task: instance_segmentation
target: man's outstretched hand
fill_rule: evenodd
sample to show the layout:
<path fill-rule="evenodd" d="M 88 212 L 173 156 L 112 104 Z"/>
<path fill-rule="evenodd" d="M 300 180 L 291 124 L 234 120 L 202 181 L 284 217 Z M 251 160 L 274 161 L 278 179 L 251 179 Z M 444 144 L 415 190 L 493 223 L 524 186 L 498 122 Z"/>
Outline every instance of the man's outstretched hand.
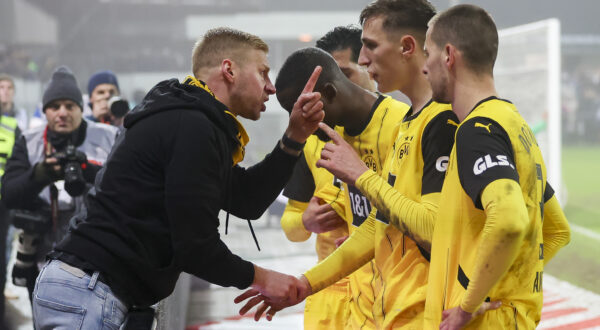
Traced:
<path fill-rule="evenodd" d="M 313 292 L 307 279 L 303 276 L 298 278 L 270 270 L 264 269 L 255 265 L 255 280 L 251 288 L 235 298 L 234 301 L 237 304 L 246 300 L 246 304 L 239 310 L 240 315 L 244 315 L 254 307 L 258 305 L 254 317 L 257 322 L 266 311 L 266 318 L 270 321 L 277 312 L 283 309 L 298 304 Z"/>

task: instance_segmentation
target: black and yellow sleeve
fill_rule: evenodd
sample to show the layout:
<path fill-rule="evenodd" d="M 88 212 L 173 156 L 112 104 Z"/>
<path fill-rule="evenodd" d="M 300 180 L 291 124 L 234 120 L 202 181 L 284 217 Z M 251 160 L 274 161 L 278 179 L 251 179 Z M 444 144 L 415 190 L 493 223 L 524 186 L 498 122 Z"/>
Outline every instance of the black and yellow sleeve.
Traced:
<path fill-rule="evenodd" d="M 483 117 L 475 117 L 466 121 L 460 126 L 456 135 L 456 152 L 458 171 L 461 184 L 464 190 L 473 201 L 475 206 L 482 210 L 481 194 L 485 187 L 492 182 L 501 179 L 512 179 L 519 183 L 519 176 L 515 167 L 514 154 L 511 142 L 507 133 L 498 123 L 491 119 Z"/>

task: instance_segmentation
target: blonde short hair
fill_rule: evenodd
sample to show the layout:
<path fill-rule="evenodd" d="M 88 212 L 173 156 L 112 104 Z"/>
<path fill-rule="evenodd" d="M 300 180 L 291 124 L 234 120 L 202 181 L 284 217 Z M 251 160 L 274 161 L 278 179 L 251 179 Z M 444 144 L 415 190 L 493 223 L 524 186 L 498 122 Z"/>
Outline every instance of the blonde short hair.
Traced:
<path fill-rule="evenodd" d="M 198 78 L 199 72 L 204 68 L 213 67 L 219 65 L 223 59 L 228 58 L 241 63 L 245 60 L 246 50 L 253 49 L 263 51 L 267 53 L 269 49 L 267 44 L 259 37 L 249 33 L 234 29 L 225 27 L 219 27 L 207 31 L 201 39 L 197 41 L 193 49 L 192 58 L 192 73 Z"/>

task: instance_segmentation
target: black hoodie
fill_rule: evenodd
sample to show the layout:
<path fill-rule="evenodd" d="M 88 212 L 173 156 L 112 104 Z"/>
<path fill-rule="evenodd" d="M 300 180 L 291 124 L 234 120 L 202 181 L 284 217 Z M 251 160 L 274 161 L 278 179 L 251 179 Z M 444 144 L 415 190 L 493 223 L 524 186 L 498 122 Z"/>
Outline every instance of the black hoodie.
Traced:
<path fill-rule="evenodd" d="M 232 151 L 239 146 L 237 126 L 234 119 L 224 112 L 228 108 L 202 88 L 180 83 L 174 79 L 158 83 L 139 105 L 125 119 L 125 129 L 118 138 L 103 170 L 97 175 L 95 188 L 88 194 L 88 212 L 75 218 L 70 232 L 54 250 L 76 256 L 100 271 L 127 300 L 138 305 L 154 304 L 171 293 L 181 272 L 186 272 L 222 286 L 234 286 L 244 290 L 252 283 L 254 276 L 253 265 L 230 252 L 226 245 L 220 240 L 218 212 L 222 209 L 240 218 L 253 219 L 259 218 L 279 193 L 289 178 L 297 158 L 282 151 L 278 146 L 262 161 L 247 169 L 232 164 Z"/>

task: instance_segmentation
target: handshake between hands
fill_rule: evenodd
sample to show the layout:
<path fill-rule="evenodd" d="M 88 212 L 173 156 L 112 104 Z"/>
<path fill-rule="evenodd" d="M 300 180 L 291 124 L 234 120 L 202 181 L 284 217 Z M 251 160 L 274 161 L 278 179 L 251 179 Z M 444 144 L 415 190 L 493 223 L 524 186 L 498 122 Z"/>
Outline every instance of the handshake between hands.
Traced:
<path fill-rule="evenodd" d="M 312 294 L 312 289 L 307 279 L 302 275 L 298 278 L 293 276 L 262 268 L 255 265 L 255 274 L 254 281 L 249 289 L 234 299 L 236 304 L 246 301 L 246 303 L 239 311 L 240 315 L 244 315 L 254 307 L 258 305 L 253 318 L 258 321 L 265 312 L 267 320 L 271 321 L 275 313 L 283 309 L 297 304 L 301 302 L 308 296 Z"/>

